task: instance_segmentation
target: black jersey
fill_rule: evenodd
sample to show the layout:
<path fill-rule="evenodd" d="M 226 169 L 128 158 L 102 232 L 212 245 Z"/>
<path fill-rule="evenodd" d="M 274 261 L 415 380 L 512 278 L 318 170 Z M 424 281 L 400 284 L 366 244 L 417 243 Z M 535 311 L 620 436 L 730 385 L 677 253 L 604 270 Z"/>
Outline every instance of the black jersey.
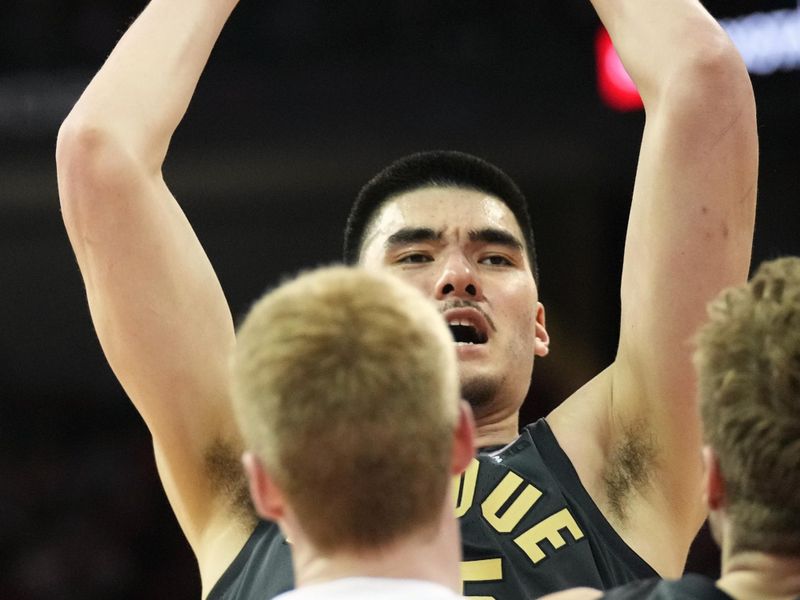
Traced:
<path fill-rule="evenodd" d="M 541 419 L 525 428 L 515 442 L 496 452 L 479 455 L 461 478 L 456 503 L 456 513 L 460 517 L 464 552 L 462 571 L 465 595 L 510 600 L 533 598 L 556 591 L 579 586 L 607 589 L 639 579 L 658 576 L 654 570 L 629 548 L 606 520 L 581 483 L 573 466 L 557 442 L 545 420 Z"/>
<path fill-rule="evenodd" d="M 267 600 L 292 589 L 294 585 L 293 570 L 289 546 L 277 524 L 261 520 L 239 553 L 214 586 L 206 600 L 253 600 L 260 599 Z"/>
<path fill-rule="evenodd" d="M 694 574 L 688 574 L 680 579 L 671 581 L 654 579 L 635 582 L 610 591 L 603 595 L 602 599 L 613 600 L 733 600 L 733 598 L 717 587 L 712 579 Z"/>
<path fill-rule="evenodd" d="M 465 595 L 498 600 L 521 600 L 577 586 L 607 589 L 640 579 L 656 577 L 655 571 L 627 546 L 606 520 L 581 484 L 572 464 L 558 444 L 544 419 L 525 427 L 515 442 L 495 452 L 481 452 L 457 482 L 455 493 L 456 513 L 460 520 L 464 552 L 462 571 Z M 269 599 L 293 586 L 289 547 L 274 524 L 261 523 L 243 549 L 209 594 L 208 600 Z"/>

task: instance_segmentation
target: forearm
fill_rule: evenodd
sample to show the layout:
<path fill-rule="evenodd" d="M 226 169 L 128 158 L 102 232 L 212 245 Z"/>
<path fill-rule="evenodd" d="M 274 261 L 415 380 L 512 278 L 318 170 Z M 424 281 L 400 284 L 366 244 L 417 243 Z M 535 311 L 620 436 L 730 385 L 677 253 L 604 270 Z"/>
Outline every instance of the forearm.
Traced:
<path fill-rule="evenodd" d="M 88 132 L 94 144 L 99 138 L 106 138 L 125 149 L 127 154 L 144 163 L 146 168 L 157 170 L 163 161 L 172 135 L 184 114 L 206 62 L 224 24 L 239 0 L 153 0 L 126 32 L 74 107 L 60 134 Z"/>
<path fill-rule="evenodd" d="M 738 84 L 749 85 L 745 67 L 734 46 L 720 26 L 697 0 L 590 0 L 609 33 L 626 69 L 638 88 L 647 109 L 653 108 L 664 92 L 685 83 L 684 91 L 692 87 L 697 94 L 709 90 L 715 94 L 719 88 Z"/>

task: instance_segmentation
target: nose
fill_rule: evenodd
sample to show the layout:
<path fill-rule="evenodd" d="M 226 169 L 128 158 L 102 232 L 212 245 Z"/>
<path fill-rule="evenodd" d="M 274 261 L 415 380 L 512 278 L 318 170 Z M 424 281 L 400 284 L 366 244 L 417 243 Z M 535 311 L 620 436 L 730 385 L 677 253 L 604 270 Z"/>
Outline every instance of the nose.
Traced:
<path fill-rule="evenodd" d="M 463 255 L 455 254 L 447 258 L 444 264 L 440 275 L 436 282 L 435 294 L 436 299 L 457 298 L 476 300 L 480 299 L 482 292 L 477 276 L 472 266 Z"/>

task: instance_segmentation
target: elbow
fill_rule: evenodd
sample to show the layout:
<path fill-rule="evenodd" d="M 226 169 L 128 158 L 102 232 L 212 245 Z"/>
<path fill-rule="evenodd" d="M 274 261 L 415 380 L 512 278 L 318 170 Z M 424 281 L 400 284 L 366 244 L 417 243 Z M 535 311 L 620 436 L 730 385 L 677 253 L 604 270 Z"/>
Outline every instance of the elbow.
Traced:
<path fill-rule="evenodd" d="M 77 226 L 86 205 L 91 205 L 96 194 L 91 193 L 102 186 L 102 181 L 107 178 L 107 169 L 102 165 L 107 164 L 106 156 L 113 154 L 111 141 L 104 131 L 90 123 L 82 122 L 79 117 L 71 115 L 61 124 L 56 141 L 56 172 L 62 216 L 69 231 Z"/>
<path fill-rule="evenodd" d="M 114 198 L 119 198 L 127 185 L 142 173 L 142 168 L 111 131 L 89 120 L 85 120 L 78 114 L 71 114 L 62 124 L 58 133 L 55 152 L 57 179 L 62 217 L 69 232 L 79 231 L 91 218 L 92 214 L 114 202 Z"/>
<path fill-rule="evenodd" d="M 103 147 L 109 145 L 102 130 L 87 123 L 81 123 L 78 118 L 69 115 L 59 129 L 56 141 L 56 152 L 55 156 L 58 180 L 60 188 L 64 186 L 69 187 L 86 176 L 90 170 L 86 168 L 91 164 L 97 162 L 97 158 L 103 151 Z"/>
<path fill-rule="evenodd" d="M 65 120 L 59 129 L 56 142 L 56 165 L 59 182 L 70 183 L 76 181 L 81 181 L 98 173 L 98 167 L 107 162 L 106 158 L 112 156 L 120 154 L 119 150 L 123 145 L 115 141 L 113 133 L 102 125 L 84 117 L 78 112 L 73 111 Z"/>
<path fill-rule="evenodd" d="M 715 94 L 741 90 L 752 96 L 752 87 L 746 66 L 739 52 L 725 31 L 720 28 L 713 35 L 707 36 L 707 39 L 691 52 L 684 69 L 686 78 L 702 91 L 707 91 Z"/>
<path fill-rule="evenodd" d="M 719 34 L 696 47 L 690 55 L 679 61 L 679 67 L 663 81 L 657 95 L 647 108 L 649 117 L 657 113 L 660 119 L 666 119 L 674 136 L 710 140 L 737 140 L 736 145 L 741 148 L 757 145 L 755 97 L 749 75 L 740 54 L 724 32 L 720 30 Z"/>
<path fill-rule="evenodd" d="M 692 44 L 680 58 L 676 59 L 674 72 L 667 78 L 663 87 L 663 95 L 673 95 L 678 101 L 698 103 L 715 102 L 724 97 L 738 104 L 747 103 L 754 105 L 752 86 L 748 72 L 740 53 L 724 30 L 717 26 Z"/>
<path fill-rule="evenodd" d="M 738 50 L 722 27 L 707 14 L 685 23 L 680 36 L 673 43 L 669 52 L 669 60 L 661 63 L 659 67 L 636 81 L 648 114 L 676 108 L 713 104 L 726 97 L 738 103 L 749 103 L 754 105 L 752 85 L 744 62 Z"/>

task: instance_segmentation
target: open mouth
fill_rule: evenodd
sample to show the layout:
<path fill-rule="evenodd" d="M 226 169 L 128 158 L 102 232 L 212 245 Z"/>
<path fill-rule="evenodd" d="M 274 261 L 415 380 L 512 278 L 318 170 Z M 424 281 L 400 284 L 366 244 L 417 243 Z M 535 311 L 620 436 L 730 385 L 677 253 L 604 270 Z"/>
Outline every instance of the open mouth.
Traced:
<path fill-rule="evenodd" d="M 475 325 L 462 321 L 449 321 L 448 326 L 455 342 L 459 344 L 485 344 L 488 338 L 486 334 L 478 329 Z"/>

